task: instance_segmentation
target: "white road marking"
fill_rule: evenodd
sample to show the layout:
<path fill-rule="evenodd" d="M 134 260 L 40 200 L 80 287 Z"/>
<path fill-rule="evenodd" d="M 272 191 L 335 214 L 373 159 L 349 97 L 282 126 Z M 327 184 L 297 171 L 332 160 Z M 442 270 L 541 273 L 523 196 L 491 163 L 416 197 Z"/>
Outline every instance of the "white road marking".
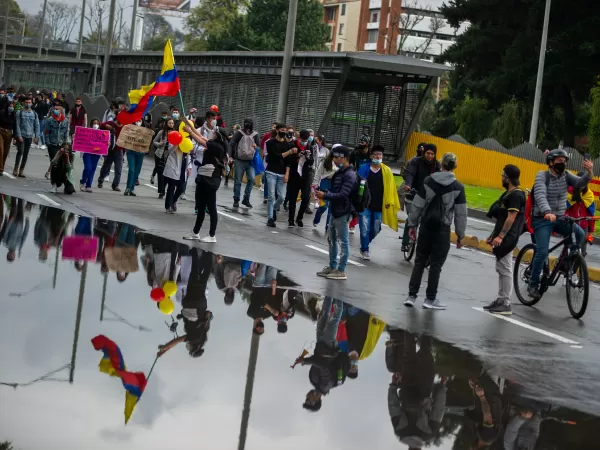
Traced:
<path fill-rule="evenodd" d="M 229 214 L 219 211 L 216 212 L 221 215 L 237 221 L 245 221 L 242 219 Z"/>
<path fill-rule="evenodd" d="M 312 245 L 306 245 L 306 247 L 310 248 L 317 251 L 328 255 L 329 253 L 328 251 Z M 362 264 L 351 260 L 349 258 L 348 263 L 359 267 L 364 267 L 366 266 Z"/>
<path fill-rule="evenodd" d="M 15 177 L 11 174 L 7 172 L 4 172 L 4 176 L 6 176 L 11 179 L 15 179 Z"/>
<path fill-rule="evenodd" d="M 483 220 L 470 217 L 468 217 L 468 221 L 469 220 L 476 222 L 477 222 L 488 225 L 494 225 L 494 223 L 492 222 Z"/>
<path fill-rule="evenodd" d="M 510 317 L 495 314 L 491 314 L 485 311 L 479 307 L 473 307 L 473 309 L 482 312 L 486 314 L 497 318 L 514 324 L 538 333 L 543 335 L 554 339 L 566 344 L 570 344 L 572 346 L 578 346 L 576 348 L 581 348 L 580 343 L 553 333 L 533 326 L 517 320 Z"/>
<path fill-rule="evenodd" d="M 149 184 L 144 184 L 144 185 L 153 189 L 158 190 L 158 188 L 153 185 Z"/>
<path fill-rule="evenodd" d="M 37 195 L 44 200 L 54 206 L 60 206 L 60 203 L 57 202 L 51 199 L 47 196 L 43 194 L 39 194 L 39 192 Z"/>

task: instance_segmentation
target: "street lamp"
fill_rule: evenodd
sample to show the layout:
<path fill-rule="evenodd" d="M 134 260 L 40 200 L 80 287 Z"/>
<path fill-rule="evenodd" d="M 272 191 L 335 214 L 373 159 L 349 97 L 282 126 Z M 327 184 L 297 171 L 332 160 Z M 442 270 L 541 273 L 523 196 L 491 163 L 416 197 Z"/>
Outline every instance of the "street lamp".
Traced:
<path fill-rule="evenodd" d="M 98 4 L 99 8 L 98 21 L 98 27 L 97 40 L 95 60 L 93 79 L 93 87 L 92 92 L 93 96 L 96 96 L 97 78 L 98 67 L 99 61 L 99 55 L 100 43 L 102 32 L 102 17 L 103 11 L 100 3 L 106 0 L 101 0 Z"/>

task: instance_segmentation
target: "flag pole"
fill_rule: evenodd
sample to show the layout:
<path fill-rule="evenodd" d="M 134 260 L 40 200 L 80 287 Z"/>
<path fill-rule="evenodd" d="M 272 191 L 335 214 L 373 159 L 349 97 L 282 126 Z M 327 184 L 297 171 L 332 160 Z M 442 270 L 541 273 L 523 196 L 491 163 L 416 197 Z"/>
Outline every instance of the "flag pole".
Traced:
<path fill-rule="evenodd" d="M 157 355 L 152 365 L 147 377 L 146 376 L 146 381 L 148 382 L 154 369 L 156 363 L 159 357 Z"/>
<path fill-rule="evenodd" d="M 182 112 L 183 117 L 185 118 L 185 109 L 181 92 L 181 90 L 178 91 Z"/>

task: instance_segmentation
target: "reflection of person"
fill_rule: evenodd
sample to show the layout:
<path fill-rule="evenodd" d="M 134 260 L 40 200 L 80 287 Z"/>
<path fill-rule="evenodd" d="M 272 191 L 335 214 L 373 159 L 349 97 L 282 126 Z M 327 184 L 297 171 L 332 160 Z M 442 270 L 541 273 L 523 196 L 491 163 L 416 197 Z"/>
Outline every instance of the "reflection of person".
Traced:
<path fill-rule="evenodd" d="M 214 278 L 218 289 L 224 292 L 224 300 L 225 304 L 230 305 L 233 303 L 235 296 L 235 291 L 239 288 L 242 278 L 242 269 L 240 260 L 233 258 L 216 255 L 214 258 Z"/>
<path fill-rule="evenodd" d="M 502 426 L 502 414 L 503 408 L 501 395 L 498 387 L 485 373 L 476 379 L 470 379 L 469 384 L 473 392 L 474 400 L 474 409 L 466 411 L 466 415 L 474 421 L 476 426 L 477 437 L 472 447 L 476 449 L 485 448 L 495 442 L 499 437 Z"/>
<path fill-rule="evenodd" d="M 190 356 L 195 358 L 203 355 L 208 332 L 213 315 L 207 308 L 206 288 L 212 269 L 213 260 L 211 254 L 195 248 L 191 250 L 192 262 L 192 266 L 187 288 L 182 300 L 182 312 L 176 317 L 183 320 L 185 333 L 187 334 L 169 341 L 167 344 L 159 346 L 159 351 L 157 356 L 161 356 L 179 343 L 185 342 Z M 201 255 L 197 254 L 201 251 Z"/>
<path fill-rule="evenodd" d="M 22 199 L 12 198 L 9 215 L 5 222 L 1 232 L 3 242 L 8 249 L 7 257 L 7 261 L 12 262 L 15 260 L 18 250 L 20 255 L 24 243 L 28 235 L 29 229 L 29 218 L 25 218 L 24 215 L 23 205 L 24 201 Z"/>

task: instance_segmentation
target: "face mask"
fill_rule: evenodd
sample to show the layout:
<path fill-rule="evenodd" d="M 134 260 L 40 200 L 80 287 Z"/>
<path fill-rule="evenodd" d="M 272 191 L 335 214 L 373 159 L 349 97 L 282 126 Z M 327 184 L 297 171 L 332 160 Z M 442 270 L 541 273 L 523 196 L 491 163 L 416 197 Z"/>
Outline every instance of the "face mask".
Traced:
<path fill-rule="evenodd" d="M 8 98 L 12 100 L 14 96 L 14 95 L 13 93 L 9 93 L 7 94 Z"/>
<path fill-rule="evenodd" d="M 300 143 L 303 147 L 307 146 L 308 142 L 309 141 L 300 141 Z"/>
<path fill-rule="evenodd" d="M 55 109 L 54 108 L 53 113 L 55 116 L 59 116 L 60 115 L 60 111 L 57 109 Z"/>
<path fill-rule="evenodd" d="M 343 163 L 339 163 L 338 166 L 339 169 L 343 169 L 344 166 Z"/>
<path fill-rule="evenodd" d="M 555 163 L 553 167 L 554 167 L 554 170 L 559 174 L 561 174 L 565 172 L 566 168 L 566 163 Z"/>
<path fill-rule="evenodd" d="M 92 127 L 94 129 L 99 129 L 99 124 L 93 124 Z"/>
<path fill-rule="evenodd" d="M 6 95 L 4 93 L 0 93 L 0 98 L 2 98 Z"/>
<path fill-rule="evenodd" d="M 167 118 L 167 116 L 165 115 L 163 116 L 161 116 L 162 121 L 163 120 L 166 120 Z"/>
<path fill-rule="evenodd" d="M 380 165 L 382 163 L 382 159 L 371 159 L 372 163 L 376 165 Z"/>
<path fill-rule="evenodd" d="M 139 126 L 143 123 L 141 121 L 137 121 L 136 123 L 135 121 L 135 125 Z"/>
<path fill-rule="evenodd" d="M 8 111 L 9 113 L 13 113 L 14 111 L 14 107 L 8 107 Z"/>
<path fill-rule="evenodd" d="M 286 136 L 286 132 L 279 132 L 277 133 L 279 138 L 285 138 Z"/>
<path fill-rule="evenodd" d="M 308 140 L 308 142 L 313 142 L 314 138 L 313 136 L 310 136 Z"/>
<path fill-rule="evenodd" d="M 360 144 L 359 143 L 358 148 L 362 149 L 366 148 L 366 144 Z"/>
<path fill-rule="evenodd" d="M 217 122 L 214 118 L 210 123 L 211 127 L 213 127 L 213 128 L 217 126 Z"/>
<path fill-rule="evenodd" d="M 24 104 L 25 109 L 29 109 L 33 106 L 30 104 L 26 104 L 28 103 Z"/>
<path fill-rule="evenodd" d="M 172 115 L 173 119 L 177 120 L 178 118 L 179 120 L 179 114 L 177 113 L 173 113 Z"/>

